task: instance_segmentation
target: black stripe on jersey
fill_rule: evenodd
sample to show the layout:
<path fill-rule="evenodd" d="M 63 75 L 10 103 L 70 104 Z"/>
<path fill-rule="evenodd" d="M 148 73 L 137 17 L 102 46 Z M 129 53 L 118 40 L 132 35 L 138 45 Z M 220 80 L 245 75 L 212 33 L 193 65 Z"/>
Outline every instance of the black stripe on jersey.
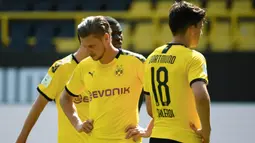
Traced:
<path fill-rule="evenodd" d="M 126 50 L 123 50 L 122 48 L 121 53 L 123 55 L 129 55 L 135 57 L 141 61 L 143 63 L 144 63 L 146 59 L 143 55 L 136 53 Z"/>
<path fill-rule="evenodd" d="M 166 47 L 162 50 L 162 53 L 167 53 L 167 52 L 172 46 L 172 45 L 168 43 Z"/>
<path fill-rule="evenodd" d="M 167 46 L 163 49 L 162 53 L 167 53 L 168 50 L 174 45 L 181 45 L 185 47 L 188 47 L 183 44 L 179 43 L 167 43 Z"/>
<path fill-rule="evenodd" d="M 197 79 L 193 79 L 190 83 L 190 86 L 192 86 L 192 84 L 198 81 L 201 81 L 205 83 L 206 85 L 207 83 L 207 81 L 205 79 L 201 78 L 195 78 Z"/>
<path fill-rule="evenodd" d="M 181 43 L 173 43 L 169 42 L 168 44 L 173 45 L 180 45 L 186 47 L 187 47 L 187 46 Z"/>
<path fill-rule="evenodd" d="M 70 95 L 74 97 L 78 97 L 78 95 L 73 94 L 65 85 L 65 89 L 68 93 Z"/>
<path fill-rule="evenodd" d="M 41 95 L 46 99 L 49 101 L 53 101 L 54 100 L 50 98 L 44 93 L 38 88 L 40 87 L 37 87 L 37 90 L 40 94 Z"/>
<path fill-rule="evenodd" d="M 119 51 L 115 57 L 117 59 L 118 59 L 122 52 L 122 49 L 118 49 Z"/>
<path fill-rule="evenodd" d="M 78 64 L 79 63 L 75 56 L 72 54 L 72 57 L 74 61 Z"/>
<path fill-rule="evenodd" d="M 150 95 L 150 92 L 144 91 L 142 92 L 146 95 Z"/>

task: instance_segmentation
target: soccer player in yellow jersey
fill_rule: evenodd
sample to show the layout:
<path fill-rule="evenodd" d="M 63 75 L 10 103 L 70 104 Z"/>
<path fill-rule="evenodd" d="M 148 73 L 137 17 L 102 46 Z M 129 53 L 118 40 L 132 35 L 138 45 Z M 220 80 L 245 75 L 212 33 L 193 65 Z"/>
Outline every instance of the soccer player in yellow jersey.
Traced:
<path fill-rule="evenodd" d="M 16 142 L 17 143 L 25 143 L 30 132 L 41 113 L 49 101 L 55 101 L 58 111 L 58 143 L 82 143 L 87 142 L 87 135 L 84 133 L 78 133 L 72 126 L 60 107 L 59 100 L 61 93 L 63 90 L 65 85 L 71 76 L 73 71 L 79 62 L 83 59 L 88 56 L 85 48 L 81 46 L 77 52 L 57 61 L 49 68 L 48 72 L 42 81 L 38 86 L 39 95 L 32 107 L 28 116 L 25 122 L 22 130 Z M 122 30 L 120 24 L 114 18 L 110 17 L 105 17 L 110 24 L 112 31 L 112 35 L 113 39 L 112 40 L 113 45 L 117 47 L 117 48 L 121 48 L 123 39 L 122 34 Z M 73 101 L 77 109 L 79 116 L 82 120 L 86 120 L 88 117 L 88 107 L 89 97 L 82 94 L 73 99 Z"/>
<path fill-rule="evenodd" d="M 210 100 L 207 89 L 208 80 L 207 75 L 206 60 L 202 54 L 192 49 L 198 45 L 199 39 L 202 32 L 203 23 L 205 18 L 206 12 L 202 9 L 188 2 L 183 1 L 181 2 L 177 2 L 172 5 L 169 16 L 169 26 L 172 32 L 173 36 L 172 42 L 155 49 L 148 57 L 145 64 L 145 78 L 144 87 L 145 93 L 150 96 L 146 96 L 147 110 L 154 120 L 154 126 L 152 130 L 152 134 L 150 139 L 150 143 L 202 143 L 200 142 L 209 143 L 211 126 L 210 125 Z"/>
<path fill-rule="evenodd" d="M 101 16 L 93 16 L 85 18 L 78 26 L 78 34 L 81 38 L 81 45 L 86 48 L 90 56 L 81 62 L 80 62 L 66 86 L 64 91 L 60 99 L 61 106 L 66 115 L 77 131 L 82 132 L 90 133 L 89 142 L 92 143 L 134 143 L 133 139 L 125 139 L 126 135 L 125 130 L 128 126 L 132 125 L 136 126 L 138 123 L 138 101 L 143 85 L 144 64 L 145 58 L 141 55 L 124 50 L 115 48 L 111 43 L 111 30 L 105 18 Z M 80 119 L 75 108 L 74 107 L 72 102 L 73 98 L 81 94 L 84 90 L 90 93 L 89 113 L 89 120 L 84 121 Z"/>

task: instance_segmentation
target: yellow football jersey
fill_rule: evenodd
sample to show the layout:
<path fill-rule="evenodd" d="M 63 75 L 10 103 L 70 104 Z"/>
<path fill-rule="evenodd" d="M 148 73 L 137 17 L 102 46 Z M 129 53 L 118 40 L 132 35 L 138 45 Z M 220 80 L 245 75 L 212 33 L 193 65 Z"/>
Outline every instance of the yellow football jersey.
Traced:
<path fill-rule="evenodd" d="M 42 81 L 38 86 L 37 89 L 41 95 L 45 97 L 47 100 L 51 101 L 55 101 L 58 112 L 58 143 L 72 143 L 70 142 L 78 143 L 82 143 L 87 142 L 88 135 L 84 133 L 78 133 L 65 115 L 61 107 L 59 102 L 61 94 L 64 89 L 65 85 L 68 81 L 78 63 L 78 62 L 73 55 L 69 55 L 69 56 L 57 61 L 49 68 L 48 72 Z M 88 118 L 89 106 L 89 96 L 80 95 L 74 99 L 74 103 L 76 104 L 77 111 L 79 114 L 80 118 L 84 121 Z"/>
<path fill-rule="evenodd" d="M 105 142 L 110 143 L 133 143 L 132 139 L 125 139 L 125 128 L 130 125 L 137 125 L 139 117 L 138 114 L 138 103 L 139 97 L 141 93 L 143 84 L 144 64 L 145 58 L 141 55 L 124 50 L 120 49 L 115 59 L 108 64 L 102 64 L 98 61 L 93 61 L 90 57 L 84 60 L 78 65 L 73 74 L 70 80 L 66 86 L 66 90 L 72 95 L 78 95 L 85 90 L 90 92 L 89 118 L 94 120 L 94 127 L 88 142 L 99 143 Z"/>
<path fill-rule="evenodd" d="M 153 119 L 154 117 L 154 127 L 152 133 L 152 137 L 170 139 L 186 143 L 201 143 L 201 141 L 195 133 L 191 129 L 189 125 L 190 122 L 194 123 L 198 129 L 201 127 L 199 117 L 196 108 L 195 99 L 192 90 L 190 86 L 193 82 L 200 80 L 206 83 L 208 82 L 207 76 L 206 63 L 204 56 L 200 53 L 194 50 L 188 48 L 180 44 L 176 44 L 170 43 L 156 49 L 147 59 L 145 65 L 144 89 L 146 94 L 148 94 L 151 96 Z"/>

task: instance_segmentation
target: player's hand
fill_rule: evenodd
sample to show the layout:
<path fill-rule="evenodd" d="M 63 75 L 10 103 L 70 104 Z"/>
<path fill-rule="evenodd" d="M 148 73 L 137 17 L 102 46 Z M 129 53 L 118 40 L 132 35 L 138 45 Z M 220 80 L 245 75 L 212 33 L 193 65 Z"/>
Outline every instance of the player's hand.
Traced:
<path fill-rule="evenodd" d="M 137 126 L 135 126 L 131 125 L 127 127 L 125 131 L 126 133 L 126 139 L 133 138 L 133 142 L 134 140 L 135 142 L 141 139 L 141 137 L 147 138 L 150 137 L 151 133 L 151 132 L 147 130 L 142 128 L 143 127 Z"/>
<path fill-rule="evenodd" d="M 89 133 L 93 130 L 93 120 L 89 120 L 91 119 L 87 120 L 84 122 L 80 124 L 78 124 L 76 128 L 78 132 L 84 132 L 88 134 Z"/>
<path fill-rule="evenodd" d="M 211 130 L 209 129 L 201 128 L 203 129 L 197 129 L 195 125 L 192 123 L 190 123 L 190 126 L 193 131 L 201 137 L 202 141 L 202 143 L 210 143 L 210 134 Z"/>

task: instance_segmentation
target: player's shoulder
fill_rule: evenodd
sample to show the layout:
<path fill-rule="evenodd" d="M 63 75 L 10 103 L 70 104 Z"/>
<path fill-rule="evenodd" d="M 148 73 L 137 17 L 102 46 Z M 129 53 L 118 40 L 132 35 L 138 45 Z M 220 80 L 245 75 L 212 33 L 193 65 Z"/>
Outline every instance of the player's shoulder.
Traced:
<path fill-rule="evenodd" d="M 135 59 L 140 62 L 144 63 L 146 60 L 146 58 L 141 54 L 133 52 L 127 50 L 121 49 L 120 54 L 120 55 L 131 58 L 131 59 Z"/>
<path fill-rule="evenodd" d="M 98 62 L 95 62 L 90 56 L 85 58 L 81 61 L 80 62 L 77 67 L 77 69 L 79 69 L 81 71 L 88 70 L 94 67 L 96 66 L 94 65 Z"/>
<path fill-rule="evenodd" d="M 203 54 L 198 51 L 194 50 L 191 50 L 191 58 L 194 59 L 199 59 L 204 60 L 205 58 Z"/>
<path fill-rule="evenodd" d="M 83 59 L 79 64 L 80 65 L 85 65 L 94 63 L 94 61 L 90 56 L 88 57 Z"/>
<path fill-rule="evenodd" d="M 167 43 L 167 44 L 162 45 L 156 48 L 150 55 L 159 55 L 168 53 L 171 48 L 172 50 L 172 47 L 181 46 L 183 45 L 179 45 L 171 43 Z M 176 48 L 179 49 L 181 48 Z M 174 49 L 176 49 L 175 47 Z"/>
<path fill-rule="evenodd" d="M 150 52 L 152 53 L 148 56 L 147 60 L 151 58 L 151 57 L 155 55 L 159 55 L 163 54 L 163 50 L 167 47 L 167 44 L 163 44 L 165 45 L 162 45 L 156 48 L 156 50 L 155 48 L 153 52 Z"/>
<path fill-rule="evenodd" d="M 60 73 L 64 72 L 66 70 L 71 66 L 72 66 L 73 62 L 77 62 L 76 59 L 72 59 L 75 57 L 71 54 L 67 56 L 54 62 L 50 68 L 49 69 L 50 72 L 55 73 L 57 72 Z"/>
<path fill-rule="evenodd" d="M 151 54 L 152 55 L 158 54 L 156 55 L 161 54 L 162 54 L 164 49 L 168 46 L 166 44 L 161 46 L 160 46 L 155 49 Z"/>
<path fill-rule="evenodd" d="M 186 59 L 186 61 L 188 61 L 194 59 L 204 59 L 204 58 L 203 54 L 198 51 L 194 49 L 193 49 L 183 46 L 183 48 L 175 48 L 175 54 L 178 56 L 180 56 Z M 177 45 L 180 46 L 182 45 Z"/>
<path fill-rule="evenodd" d="M 198 63 L 202 63 L 206 62 L 206 60 L 202 53 L 199 52 L 195 50 L 190 50 L 190 54 L 188 54 L 186 55 L 186 59 L 187 65 Z"/>

